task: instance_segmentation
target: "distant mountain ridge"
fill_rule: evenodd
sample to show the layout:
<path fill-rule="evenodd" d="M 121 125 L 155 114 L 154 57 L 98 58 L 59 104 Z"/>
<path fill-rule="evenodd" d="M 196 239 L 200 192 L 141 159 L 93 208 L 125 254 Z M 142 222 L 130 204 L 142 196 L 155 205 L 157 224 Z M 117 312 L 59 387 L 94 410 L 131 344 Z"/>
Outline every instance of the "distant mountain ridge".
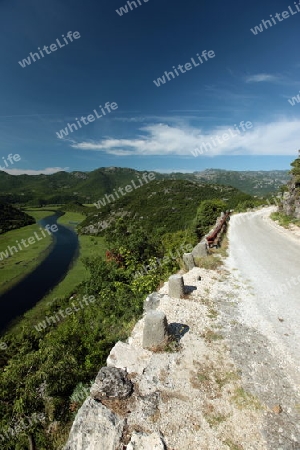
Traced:
<path fill-rule="evenodd" d="M 0 170 L 0 200 L 8 202 L 35 205 L 40 205 L 64 203 L 75 201 L 82 203 L 92 203 L 97 201 L 106 194 L 110 194 L 116 189 L 129 184 L 136 179 L 149 171 L 139 171 L 129 168 L 107 167 L 88 172 L 77 171 L 73 172 L 60 172 L 50 175 L 10 175 Z M 218 184 L 232 186 L 251 195 L 261 196 L 276 193 L 280 187 L 288 182 L 290 178 L 289 171 L 229 171 L 218 169 L 209 169 L 192 173 L 176 173 L 166 174 L 155 172 L 155 180 L 186 180 L 202 184 Z"/>
<path fill-rule="evenodd" d="M 288 170 L 255 171 L 233 171 L 218 169 L 207 169 L 203 171 L 194 172 L 191 174 L 183 174 L 185 179 L 189 179 L 192 181 L 198 181 L 232 186 L 250 195 L 263 196 L 275 193 L 279 190 L 281 186 L 287 184 L 291 177 Z"/>

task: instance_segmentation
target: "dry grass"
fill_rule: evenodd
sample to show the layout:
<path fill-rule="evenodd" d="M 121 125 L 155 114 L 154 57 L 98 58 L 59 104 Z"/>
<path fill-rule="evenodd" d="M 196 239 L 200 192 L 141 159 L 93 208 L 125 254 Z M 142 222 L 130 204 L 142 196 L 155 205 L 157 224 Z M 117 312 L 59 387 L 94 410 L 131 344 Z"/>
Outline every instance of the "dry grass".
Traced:
<path fill-rule="evenodd" d="M 205 329 L 201 336 L 208 342 L 210 343 L 214 341 L 222 340 L 223 338 L 223 336 L 222 335 L 217 333 L 210 329 Z"/>
<path fill-rule="evenodd" d="M 207 257 L 195 258 L 195 263 L 197 267 L 203 268 L 209 270 L 215 270 L 220 267 L 223 263 L 221 257 L 213 255 L 208 255 Z"/>
<path fill-rule="evenodd" d="M 228 446 L 230 450 L 243 450 L 243 448 L 240 444 L 236 444 L 229 439 L 226 440 L 222 443 Z"/>
<path fill-rule="evenodd" d="M 122 417 L 126 416 L 130 412 L 133 405 L 134 400 L 133 397 L 129 397 L 131 398 L 123 399 L 101 399 L 101 403 L 116 414 Z"/>
<path fill-rule="evenodd" d="M 251 394 L 246 392 L 242 387 L 237 387 L 232 398 L 232 399 L 239 409 L 246 408 L 253 408 L 256 410 L 260 410 L 263 408 L 261 404 L 257 398 Z"/>

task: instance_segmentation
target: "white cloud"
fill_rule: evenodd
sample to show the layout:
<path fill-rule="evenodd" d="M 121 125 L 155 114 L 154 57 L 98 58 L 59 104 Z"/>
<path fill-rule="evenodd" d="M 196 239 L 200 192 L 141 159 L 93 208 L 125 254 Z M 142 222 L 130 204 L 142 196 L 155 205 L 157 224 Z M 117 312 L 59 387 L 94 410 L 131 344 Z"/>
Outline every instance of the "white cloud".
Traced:
<path fill-rule="evenodd" d="M 271 82 L 275 82 L 280 81 L 280 77 L 276 76 L 270 74 L 260 73 L 262 74 L 258 74 L 246 77 L 246 81 L 247 83 L 256 82 L 266 82 L 270 81 Z"/>
<path fill-rule="evenodd" d="M 300 120 L 289 121 L 282 118 L 280 121 L 273 122 L 266 124 L 253 124 L 254 127 L 239 135 L 234 125 L 217 127 L 205 133 L 197 128 L 185 125 L 179 126 L 172 126 L 164 124 L 153 124 L 139 129 L 141 133 L 137 138 L 129 139 L 106 138 L 99 141 L 85 141 L 80 143 L 72 144 L 73 148 L 89 151 L 100 151 L 117 156 L 152 155 L 160 155 L 164 156 L 171 155 L 191 156 L 191 152 L 203 144 L 216 142 L 216 135 L 220 137 L 221 144 L 207 146 L 208 150 L 205 151 L 205 156 L 226 155 L 295 155 L 300 145 Z M 229 127 L 232 133 L 226 142 L 222 135 L 229 132 Z"/>
<path fill-rule="evenodd" d="M 64 168 L 59 167 L 55 167 L 53 168 L 47 168 L 39 170 L 35 170 L 27 169 L 29 170 L 23 169 L 0 169 L 1 170 L 11 175 L 20 175 L 24 174 L 31 175 L 38 175 L 43 174 L 48 175 L 56 173 L 62 171 L 66 171 L 69 169 L 68 167 Z"/>

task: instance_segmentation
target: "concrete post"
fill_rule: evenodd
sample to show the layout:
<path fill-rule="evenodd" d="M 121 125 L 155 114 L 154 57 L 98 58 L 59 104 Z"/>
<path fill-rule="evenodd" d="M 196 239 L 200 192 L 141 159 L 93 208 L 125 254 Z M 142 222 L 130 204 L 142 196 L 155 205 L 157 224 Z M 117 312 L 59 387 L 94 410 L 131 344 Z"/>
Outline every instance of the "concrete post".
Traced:
<path fill-rule="evenodd" d="M 143 341 L 143 348 L 152 349 L 163 346 L 167 342 L 168 334 L 168 325 L 167 321 L 166 316 L 162 311 L 156 310 L 152 310 L 147 313 L 144 320 Z"/>
<path fill-rule="evenodd" d="M 184 294 L 184 284 L 183 277 L 180 275 L 176 275 L 169 276 L 169 283 L 168 281 L 169 291 L 169 297 L 174 298 L 182 298 Z"/>
<path fill-rule="evenodd" d="M 149 294 L 144 302 L 144 312 L 146 312 L 147 314 L 148 311 L 157 309 L 160 303 L 160 297 L 158 293 L 156 292 Z"/>
<path fill-rule="evenodd" d="M 194 268 L 195 266 L 194 258 L 193 257 L 192 253 L 184 253 L 183 256 L 183 260 L 186 270 L 190 270 Z"/>
<path fill-rule="evenodd" d="M 192 251 L 192 254 L 194 258 L 198 258 L 205 257 L 208 255 L 207 246 L 206 242 L 201 242 L 197 244 Z"/>

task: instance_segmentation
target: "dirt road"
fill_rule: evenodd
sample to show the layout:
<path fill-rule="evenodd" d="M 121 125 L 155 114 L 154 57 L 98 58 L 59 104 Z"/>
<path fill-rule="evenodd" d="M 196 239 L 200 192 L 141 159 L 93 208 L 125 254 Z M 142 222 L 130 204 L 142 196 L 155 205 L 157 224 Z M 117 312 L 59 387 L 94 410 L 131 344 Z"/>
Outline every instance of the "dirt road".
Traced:
<path fill-rule="evenodd" d="M 300 239 L 273 223 L 269 218 L 270 208 L 231 217 L 229 232 L 229 255 L 225 263 L 230 275 L 218 297 L 231 295 L 235 307 L 229 307 L 228 302 L 221 307 L 223 314 L 223 322 L 230 344 L 233 357 L 240 368 L 245 384 L 251 392 L 259 397 L 262 403 L 267 407 L 264 433 L 270 449 L 283 450 L 300 450 L 300 289 Z"/>

